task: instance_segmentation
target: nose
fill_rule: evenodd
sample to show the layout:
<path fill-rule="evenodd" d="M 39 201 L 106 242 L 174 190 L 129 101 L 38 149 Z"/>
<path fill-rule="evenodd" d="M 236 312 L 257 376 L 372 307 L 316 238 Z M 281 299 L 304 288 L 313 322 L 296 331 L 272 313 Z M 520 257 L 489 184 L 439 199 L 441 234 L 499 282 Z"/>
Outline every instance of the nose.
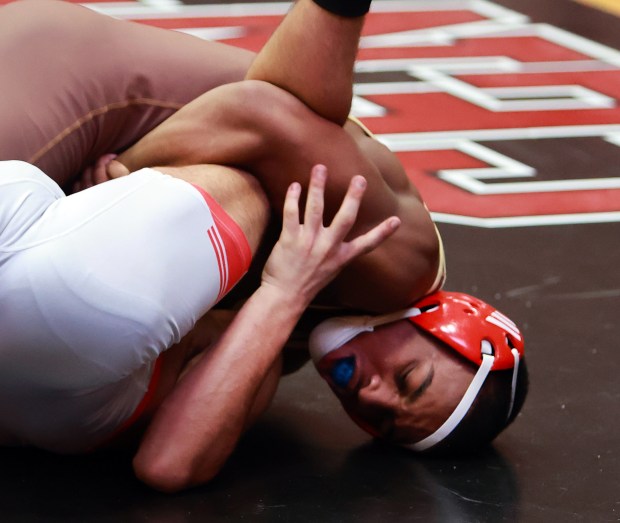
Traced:
<path fill-rule="evenodd" d="M 367 406 L 377 407 L 388 410 L 396 410 L 397 406 L 397 396 L 393 390 L 377 375 L 373 375 L 368 384 L 360 389 L 358 395 L 358 402 Z"/>

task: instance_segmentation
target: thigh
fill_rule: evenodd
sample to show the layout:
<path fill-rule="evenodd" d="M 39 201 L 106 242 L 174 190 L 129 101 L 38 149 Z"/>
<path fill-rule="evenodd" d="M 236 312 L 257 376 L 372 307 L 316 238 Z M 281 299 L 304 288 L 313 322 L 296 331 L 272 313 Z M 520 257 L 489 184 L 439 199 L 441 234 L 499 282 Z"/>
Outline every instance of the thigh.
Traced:
<path fill-rule="evenodd" d="M 43 213 L 0 249 L 8 253 L 0 266 L 0 302 L 3 312 L 0 318 L 2 357 L 8 358 L 6 351 L 19 350 L 9 360 L 15 374 L 27 375 L 33 383 L 55 387 L 96 387 L 117 381 L 156 359 L 161 353 L 179 341 L 247 269 L 251 256 L 241 237 L 226 238 L 230 223 L 218 224 L 220 217 L 192 185 L 150 170 L 145 170 L 67 197 L 54 195 Z M 23 190 L 32 195 L 41 190 L 36 185 L 47 177 L 39 171 L 23 184 Z M 238 250 L 245 253 L 244 259 L 236 260 Z M 235 262 L 242 268 L 235 273 Z"/>
<path fill-rule="evenodd" d="M 241 79 L 253 57 L 252 53 L 240 49 L 204 41 L 188 35 L 110 18 L 77 5 L 53 1 L 24 1 L 0 7 L 0 64 L 4 73 L 0 76 L 0 113 L 4 116 L 0 129 L 0 159 L 18 159 L 34 163 L 62 186 L 103 153 L 122 151 L 189 101 L 215 86 Z"/>

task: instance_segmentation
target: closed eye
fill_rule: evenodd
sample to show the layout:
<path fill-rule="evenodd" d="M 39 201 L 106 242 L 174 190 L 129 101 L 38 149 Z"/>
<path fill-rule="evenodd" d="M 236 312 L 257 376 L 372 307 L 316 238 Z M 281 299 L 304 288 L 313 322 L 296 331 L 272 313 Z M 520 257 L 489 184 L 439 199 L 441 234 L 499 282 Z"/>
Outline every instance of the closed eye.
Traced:
<path fill-rule="evenodd" d="M 398 390 L 401 395 L 406 395 L 408 388 L 408 380 L 411 374 L 418 366 L 419 361 L 415 360 L 405 367 L 403 371 L 396 376 L 396 383 Z"/>
<path fill-rule="evenodd" d="M 431 365 L 428 371 L 421 384 L 416 388 L 407 396 L 406 401 L 408 403 L 412 403 L 418 399 L 424 394 L 431 384 L 433 380 L 434 376 L 434 367 L 435 366 Z"/>

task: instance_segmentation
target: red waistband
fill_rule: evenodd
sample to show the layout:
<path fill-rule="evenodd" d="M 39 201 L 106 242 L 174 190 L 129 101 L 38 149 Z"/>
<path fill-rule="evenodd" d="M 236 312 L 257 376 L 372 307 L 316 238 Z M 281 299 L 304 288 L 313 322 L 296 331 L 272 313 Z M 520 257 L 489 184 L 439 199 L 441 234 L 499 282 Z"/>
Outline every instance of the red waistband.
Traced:
<path fill-rule="evenodd" d="M 221 275 L 221 285 L 218 300 L 229 292 L 248 270 L 252 259 L 252 253 L 246 237 L 240 226 L 230 216 L 212 196 L 199 186 L 191 184 L 198 190 L 205 200 L 212 214 L 217 231 L 210 231 L 209 235 L 215 250 Z"/>

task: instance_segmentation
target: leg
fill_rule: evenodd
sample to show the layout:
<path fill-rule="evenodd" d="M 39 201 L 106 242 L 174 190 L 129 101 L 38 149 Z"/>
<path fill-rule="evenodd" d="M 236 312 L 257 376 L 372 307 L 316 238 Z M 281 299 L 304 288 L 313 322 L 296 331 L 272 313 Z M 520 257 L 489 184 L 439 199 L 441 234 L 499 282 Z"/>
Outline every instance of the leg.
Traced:
<path fill-rule="evenodd" d="M 2 67 L 0 109 L 4 123 L 0 131 L 0 159 L 19 159 L 35 164 L 61 185 L 65 185 L 70 179 L 102 154 L 124 150 L 186 103 L 213 87 L 242 79 L 254 55 L 244 50 L 208 42 L 183 34 L 110 18 L 70 3 L 45 0 L 10 4 L 0 8 L 0 63 Z"/>
<path fill-rule="evenodd" d="M 353 69 L 364 19 L 363 17 L 345 18 L 333 14 L 320 7 L 311 0 L 299 0 L 258 55 L 247 74 L 246 79 L 262 80 L 278 86 L 290 92 L 323 117 L 343 126 L 350 112 L 352 95 Z"/>
<path fill-rule="evenodd" d="M 268 218 L 270 214 L 268 201 L 256 178 L 241 170 L 229 167 L 202 164 L 182 167 L 160 167 L 156 170 L 183 180 L 202 189 L 219 204 L 241 229 L 250 247 L 253 256 L 256 253 L 267 225 Z"/>
<path fill-rule="evenodd" d="M 3 242 L 9 241 L 11 249 L 3 254 L 2 279 L 13 283 L 0 288 L 0 300 L 7 311 L 0 320 L 3 337 L 0 375 L 2 382 L 19 384 L 9 391 L 29 415 L 13 429 L 23 439 L 54 450 L 78 451 L 98 443 L 126 419 L 142 397 L 150 377 L 149 367 L 160 354 L 181 338 L 241 274 L 249 262 L 248 250 L 236 228 L 209 198 L 203 198 L 190 184 L 153 172 L 143 172 L 92 188 L 67 198 L 52 180 L 30 164 L 3 161 L 0 189 L 11 213 Z M 201 184 L 236 221 L 255 248 L 259 240 L 249 238 L 248 227 L 264 227 L 268 209 L 254 179 L 239 172 L 209 174 L 209 166 L 204 166 L 202 173 L 189 173 L 190 180 Z M 244 202 L 244 215 L 226 208 L 228 199 Z"/>

